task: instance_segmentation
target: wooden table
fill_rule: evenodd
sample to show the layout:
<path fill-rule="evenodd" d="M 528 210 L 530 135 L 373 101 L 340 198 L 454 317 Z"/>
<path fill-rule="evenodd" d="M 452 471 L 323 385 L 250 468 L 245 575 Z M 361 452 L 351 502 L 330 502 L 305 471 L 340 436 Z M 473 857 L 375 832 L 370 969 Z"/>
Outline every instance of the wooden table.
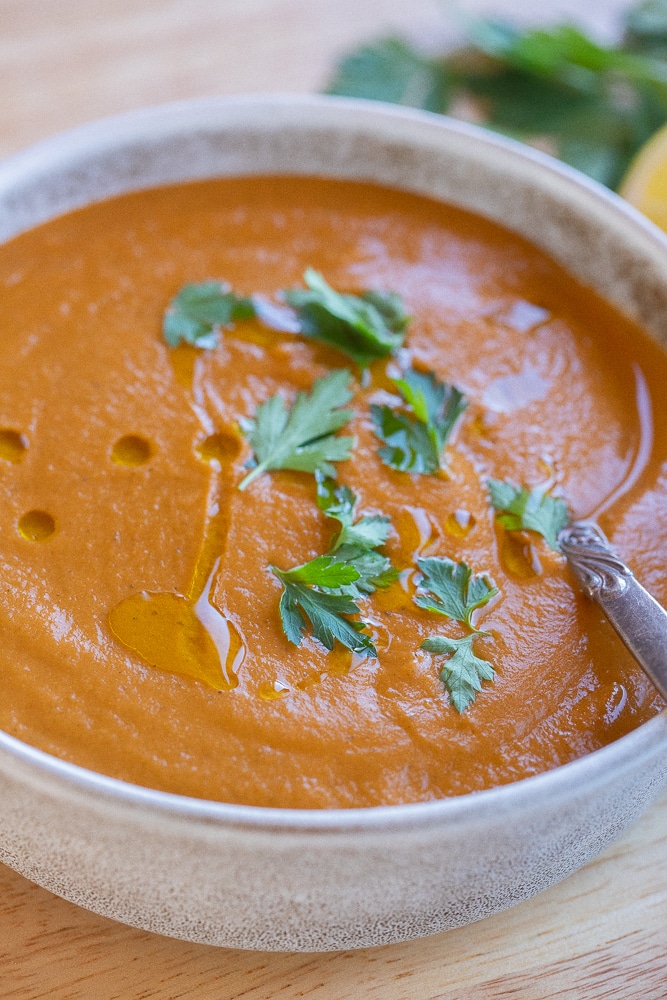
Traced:
<path fill-rule="evenodd" d="M 140 932 L 90 914 L 55 897 L 0 865 L 0 996 L 5 1000 L 140 1000 L 191 997 L 215 1000 L 316 997 L 322 1000 L 482 1000 L 517 996 L 524 1000 L 664 1000 L 667 996 L 667 797 L 663 799 L 599 859 L 555 888 L 516 908 L 471 926 L 424 940 L 378 949 L 323 955 L 264 955 L 191 945 Z M 315 91 L 324 84 L 336 57 L 361 40 L 395 31 L 435 48 L 453 36 L 437 0 L 0 0 L 0 156 L 64 127 L 132 107 L 191 96 L 271 90 Z M 581 16 L 605 32 L 610 32 L 623 0 L 589 0 Z M 468 8 L 535 12 L 534 0 L 468 0 Z M 577 15 L 581 0 L 542 0 L 539 15 Z"/>

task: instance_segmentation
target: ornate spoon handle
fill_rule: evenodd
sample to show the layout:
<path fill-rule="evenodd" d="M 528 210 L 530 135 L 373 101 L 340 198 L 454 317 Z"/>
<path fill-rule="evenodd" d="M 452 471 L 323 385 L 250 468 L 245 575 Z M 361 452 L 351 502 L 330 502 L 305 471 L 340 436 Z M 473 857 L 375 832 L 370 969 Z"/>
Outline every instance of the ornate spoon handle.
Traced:
<path fill-rule="evenodd" d="M 560 533 L 559 542 L 571 568 L 587 595 L 598 603 L 622 640 L 652 681 L 663 697 L 667 700 L 667 613 L 636 579 L 630 569 L 612 550 L 605 536 L 596 525 L 590 522 L 575 522 Z"/>

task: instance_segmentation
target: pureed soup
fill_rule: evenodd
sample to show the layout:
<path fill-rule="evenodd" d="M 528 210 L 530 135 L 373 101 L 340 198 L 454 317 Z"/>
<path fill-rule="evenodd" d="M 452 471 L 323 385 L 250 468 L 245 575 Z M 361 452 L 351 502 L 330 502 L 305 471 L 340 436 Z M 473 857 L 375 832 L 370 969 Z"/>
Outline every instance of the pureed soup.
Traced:
<path fill-rule="evenodd" d="M 405 193 L 353 182 L 270 177 L 202 182 L 125 195 L 52 221 L 0 247 L 3 317 L 0 375 L 1 674 L 0 727 L 28 743 L 85 767 L 149 787 L 222 801 L 280 807 L 349 807 L 422 801 L 492 787 L 543 771 L 610 743 L 655 714 L 664 704 L 591 602 L 579 593 L 558 549 L 558 531 L 569 517 L 595 517 L 647 587 L 665 603 L 667 535 L 667 358 L 653 342 L 526 241 L 466 212 Z"/>

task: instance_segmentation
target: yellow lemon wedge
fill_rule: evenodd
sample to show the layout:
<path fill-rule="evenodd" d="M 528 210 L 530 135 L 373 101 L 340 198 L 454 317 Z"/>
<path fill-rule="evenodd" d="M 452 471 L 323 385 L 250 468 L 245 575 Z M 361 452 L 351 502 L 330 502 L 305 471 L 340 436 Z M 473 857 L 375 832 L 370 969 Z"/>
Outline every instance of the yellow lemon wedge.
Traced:
<path fill-rule="evenodd" d="M 636 208 L 642 212 L 662 229 L 667 231 L 667 124 L 653 135 L 651 139 L 642 147 L 632 162 L 619 188 L 619 193 Z"/>

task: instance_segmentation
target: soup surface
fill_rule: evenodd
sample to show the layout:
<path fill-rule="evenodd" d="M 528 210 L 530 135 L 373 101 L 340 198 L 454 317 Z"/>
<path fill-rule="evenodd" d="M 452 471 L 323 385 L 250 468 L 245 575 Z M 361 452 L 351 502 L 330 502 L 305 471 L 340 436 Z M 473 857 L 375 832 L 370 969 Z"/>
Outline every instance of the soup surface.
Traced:
<path fill-rule="evenodd" d="M 595 517 L 640 578 L 662 603 L 667 602 L 667 358 L 657 346 L 528 243 L 478 217 L 414 196 L 361 184 L 312 179 L 255 178 L 198 183 L 132 194 L 59 218 L 0 247 L 3 324 L 0 372 L 1 587 L 0 727 L 39 748 L 97 771 L 150 787 L 222 801 L 284 807 L 347 807 L 422 801 L 507 783 L 564 763 L 616 739 L 659 711 L 663 702 L 591 603 L 578 592 L 561 555 L 536 532 L 504 529 L 489 500 L 488 479 L 506 480 L 565 499 L 572 517 Z M 398 578 L 357 602 L 377 656 L 323 647 L 303 619 L 305 637 L 298 648 L 284 633 L 279 606 L 281 582 L 269 566 L 289 569 L 326 552 L 340 525 L 318 509 L 313 474 L 270 470 L 239 491 L 253 452 L 242 424 L 279 391 L 288 405 L 319 378 L 343 367 L 350 371 L 353 416 L 342 432 L 356 438 L 352 458 L 336 463 L 337 478 L 356 494 L 355 517 L 382 515 L 392 524 L 383 548 Z M 216 347 L 168 346 L 161 332 L 165 309 L 185 283 L 219 279 L 245 295 L 259 294 L 287 315 L 279 290 L 302 287 L 305 269 L 315 268 L 339 291 L 390 290 L 400 295 L 411 318 L 402 349 L 362 370 L 334 348 L 263 319 L 242 319 L 219 332 Z M 456 385 L 468 399 L 436 475 L 402 472 L 383 463 L 370 405 L 402 405 L 393 378 L 409 367 Z M 420 648 L 427 637 L 463 638 L 474 627 L 414 604 L 425 585 L 416 560 L 433 557 L 461 562 L 499 592 L 474 613 L 475 653 L 496 671 L 462 713 L 456 710 L 440 675 L 448 656 Z"/>

